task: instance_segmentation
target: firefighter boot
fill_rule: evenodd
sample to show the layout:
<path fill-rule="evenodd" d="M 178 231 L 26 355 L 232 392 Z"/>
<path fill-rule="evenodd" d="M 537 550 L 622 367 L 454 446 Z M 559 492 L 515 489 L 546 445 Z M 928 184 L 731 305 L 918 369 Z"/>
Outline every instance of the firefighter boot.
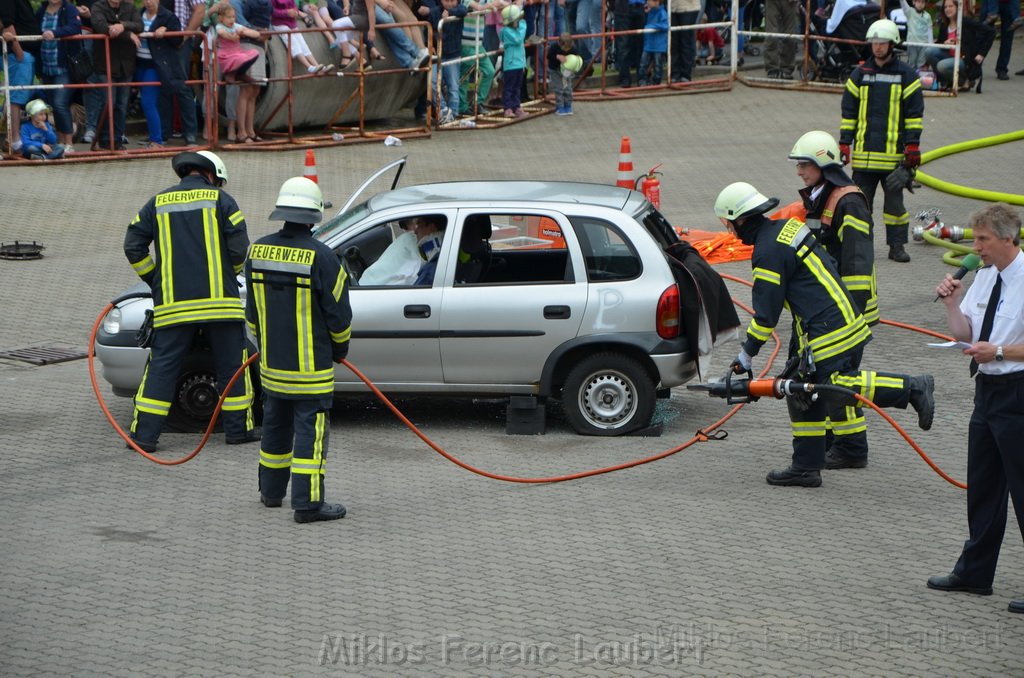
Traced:
<path fill-rule="evenodd" d="M 899 263 L 906 263 L 910 261 L 910 255 L 906 252 L 903 244 L 898 243 L 889 246 L 888 258 Z"/>
<path fill-rule="evenodd" d="M 294 520 L 298 523 L 308 523 L 312 522 L 336 520 L 342 518 L 346 515 L 346 508 L 341 504 L 330 504 L 324 503 L 319 508 L 311 510 L 296 510 L 294 513 Z"/>
<path fill-rule="evenodd" d="M 844 455 L 830 449 L 826 453 L 825 457 L 824 468 L 828 470 L 847 469 L 859 469 L 866 468 L 868 461 L 866 456 L 857 458 Z"/>
<path fill-rule="evenodd" d="M 246 432 L 244 435 L 237 437 L 227 437 L 225 441 L 227 445 L 238 445 L 261 441 L 261 427 L 256 427 Z"/>
<path fill-rule="evenodd" d="M 806 471 L 794 469 L 790 466 L 780 471 L 774 470 L 768 473 L 766 480 L 768 484 L 778 486 L 798 486 L 814 488 L 819 487 L 822 483 L 820 471 L 814 470 L 810 470 Z"/>
<path fill-rule="evenodd" d="M 910 392 L 909 403 L 919 415 L 919 427 L 923 430 L 929 430 L 932 424 L 935 406 L 934 395 L 934 379 L 932 375 L 924 375 L 916 377 L 909 377 Z"/>

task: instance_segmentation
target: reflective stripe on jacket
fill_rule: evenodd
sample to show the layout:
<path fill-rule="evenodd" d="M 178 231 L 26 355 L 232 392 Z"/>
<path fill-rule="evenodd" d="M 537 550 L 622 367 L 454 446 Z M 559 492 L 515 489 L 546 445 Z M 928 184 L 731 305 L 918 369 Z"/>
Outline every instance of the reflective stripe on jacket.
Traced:
<path fill-rule="evenodd" d="M 159 193 L 146 203 L 129 225 L 124 242 L 124 252 L 136 273 L 153 288 L 154 328 L 187 323 L 217 321 L 244 321 L 244 310 L 240 299 L 237 274 L 241 272 L 249 242 L 244 218 L 234 198 L 197 175 L 188 175 L 177 185 Z M 149 250 L 150 243 L 154 244 L 155 255 L 151 256 Z"/>
<path fill-rule="evenodd" d="M 334 362 L 346 356 L 351 332 L 351 314 L 346 271 L 330 248 L 313 238 L 307 226 L 286 223 L 282 231 L 262 238 L 252 245 L 245 267 L 247 288 L 246 319 L 257 340 L 261 354 L 260 371 L 263 389 L 280 397 L 303 399 L 333 394 Z"/>
<path fill-rule="evenodd" d="M 816 364 L 859 347 L 871 339 L 871 333 L 863 317 L 843 284 L 832 260 L 816 240 L 808 227 L 797 219 L 771 220 L 759 217 L 762 223 L 752 225 L 757 229 L 751 263 L 754 281 L 752 295 L 754 315 L 749 324 L 743 348 L 748 355 L 756 355 L 778 324 L 783 308 L 789 308 L 793 316 L 801 350 L 809 344 Z"/>
<path fill-rule="evenodd" d="M 888 172 L 896 168 L 903 160 L 904 149 L 907 144 L 919 144 L 923 128 L 924 100 L 917 72 L 906 64 L 893 58 L 880 68 L 872 58 L 854 70 L 845 84 L 841 107 L 840 144 L 852 145 L 852 168 L 856 170 Z"/>

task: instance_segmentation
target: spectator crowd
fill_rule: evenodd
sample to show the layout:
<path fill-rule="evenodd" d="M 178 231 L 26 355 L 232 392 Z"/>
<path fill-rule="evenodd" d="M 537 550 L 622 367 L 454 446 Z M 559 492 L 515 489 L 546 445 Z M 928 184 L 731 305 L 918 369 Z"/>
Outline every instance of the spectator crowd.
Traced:
<path fill-rule="evenodd" d="M 255 123 L 257 101 L 270 76 L 267 41 L 276 32 L 295 62 L 292 72 L 296 77 L 321 77 L 339 71 L 386 69 L 420 70 L 433 61 L 431 86 L 415 107 L 421 119 L 430 105 L 441 124 L 480 112 L 522 118 L 536 66 L 546 80 L 534 95 L 553 94 L 558 115 L 570 115 L 573 86 L 602 65 L 617 74 L 613 82 L 622 88 L 689 82 L 696 64 L 723 62 L 726 28 L 672 29 L 729 19 L 730 4 L 713 0 L 633 0 L 401 0 L 137 0 L 0 0 L 0 18 L 11 85 L 44 88 L 11 91 L 11 155 L 35 158 L 65 157 L 75 151 L 73 141 L 121 151 L 127 147 L 126 118 L 136 99 L 147 130 L 140 144 L 160 149 L 177 137 L 186 145 L 197 145 L 200 132 L 209 137 L 211 116 L 201 89 L 187 83 L 215 78 L 226 85 L 221 97 L 228 143 L 261 142 Z M 909 45 L 904 59 L 920 73 L 925 88 L 951 88 L 955 66 L 959 88 L 981 90 L 983 63 L 997 40 L 994 75 L 1006 80 L 1014 32 L 1023 24 L 1019 0 L 903 0 L 888 7 Z M 763 26 L 766 32 L 803 36 L 805 22 L 826 35 L 840 35 L 839 27 L 861 13 L 877 19 L 879 8 L 862 0 L 817 1 L 810 17 L 792 0 L 744 3 L 737 25 L 749 29 Z M 769 78 L 793 80 L 799 40 L 768 36 L 764 45 L 764 67 Z M 54 138 L 48 153 L 23 142 L 23 130 L 39 136 L 39 106 Z M 328 59 L 318 59 L 311 43 L 323 39 Z M 825 59 L 821 45 L 812 49 L 811 59 Z M 382 37 L 391 53 L 389 58 L 376 46 Z M 62 88 L 75 82 L 97 86 L 84 89 Z M 845 53 L 855 66 L 859 54 L 847 47 Z M 137 87 L 117 86 L 107 90 L 109 84 L 153 83 Z M 597 34 L 608 31 L 625 32 L 611 39 Z M 86 33 L 108 39 L 70 38 Z M 85 110 L 75 121 L 73 103 Z M 203 53 L 214 46 L 216 57 Z M 202 73 L 207 62 L 214 73 Z M 960 45 L 959 63 L 953 47 Z"/>

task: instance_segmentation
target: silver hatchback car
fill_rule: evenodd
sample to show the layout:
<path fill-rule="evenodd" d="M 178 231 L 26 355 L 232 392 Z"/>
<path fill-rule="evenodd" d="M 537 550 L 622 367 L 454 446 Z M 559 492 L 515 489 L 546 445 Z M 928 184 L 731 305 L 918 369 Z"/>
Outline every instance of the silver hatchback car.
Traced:
<path fill-rule="evenodd" d="M 611 436 L 631 432 L 649 425 L 658 398 L 698 374 L 698 353 L 681 331 L 680 291 L 664 251 L 677 236 L 657 210 L 638 192 L 607 185 L 542 181 L 470 181 L 420 185 L 385 191 L 357 205 L 354 197 L 314 234 L 336 252 L 349 270 L 353 328 L 349 359 L 385 393 L 460 396 L 560 398 L 568 422 L 580 434 Z M 98 333 L 96 352 L 115 394 L 133 396 L 141 380 L 148 351 L 136 347 L 135 334 L 152 302 L 141 284 L 118 299 Z M 184 365 L 172 409 L 170 424 L 185 429 L 206 423 L 217 399 L 211 358 L 200 341 Z M 423 276 L 425 266 L 398 255 L 407 227 L 418 219 L 439 228 L 440 249 L 431 260 L 432 276 Z M 344 366 L 336 367 L 335 392 L 364 394 L 368 389 Z M 701 359 L 709 357 L 710 346 L 701 346 Z M 403 278 L 399 269 L 413 267 Z"/>

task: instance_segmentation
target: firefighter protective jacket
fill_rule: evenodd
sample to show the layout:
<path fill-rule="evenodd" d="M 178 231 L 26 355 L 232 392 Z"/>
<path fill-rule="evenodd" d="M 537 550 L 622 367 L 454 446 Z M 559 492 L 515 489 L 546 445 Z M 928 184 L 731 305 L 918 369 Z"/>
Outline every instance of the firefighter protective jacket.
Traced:
<path fill-rule="evenodd" d="M 879 322 L 877 288 L 875 272 L 871 214 L 864 196 L 856 186 L 837 186 L 828 180 L 815 200 L 811 199 L 812 187 L 799 190 L 808 214 L 805 222 L 810 226 L 819 242 L 833 259 L 843 282 L 868 325 L 873 326 Z M 830 204 L 837 197 L 834 207 Z"/>
<path fill-rule="evenodd" d="M 871 331 L 840 279 L 834 264 L 806 225 L 798 219 L 770 220 L 759 215 L 749 219 L 742 227 L 743 241 L 755 245 L 751 263 L 754 282 L 752 296 L 754 314 L 748 327 L 743 349 L 748 355 L 755 356 L 778 324 L 783 308 L 789 308 L 793 316 L 801 354 L 809 346 L 814 362 L 819 363 L 856 349 L 871 339 Z"/>
<path fill-rule="evenodd" d="M 890 172 L 902 162 L 906 144 L 919 144 L 923 128 L 924 100 L 918 75 L 910 66 L 894 58 L 879 68 L 873 57 L 855 69 L 846 83 L 841 105 L 842 115 L 839 143 L 852 146 L 852 169 L 864 171 Z"/>
<path fill-rule="evenodd" d="M 315 398 L 333 394 L 334 377 L 333 364 L 347 355 L 351 329 L 351 314 L 346 272 L 331 249 L 313 238 L 308 226 L 286 222 L 282 230 L 259 240 L 252 245 L 245 267 L 247 289 L 246 320 L 255 336 L 261 353 L 260 370 L 263 388 L 274 396 L 296 399 Z"/>
<path fill-rule="evenodd" d="M 124 242 L 124 252 L 136 273 L 152 287 L 154 308 L 153 327 L 157 328 L 187 323 L 245 320 L 236 275 L 241 272 L 249 243 L 245 220 L 235 200 L 223 190 L 213 186 L 201 175 L 188 175 L 178 184 L 159 193 L 149 200 L 129 225 Z M 155 243 L 155 257 L 149 254 L 150 243 Z"/>

